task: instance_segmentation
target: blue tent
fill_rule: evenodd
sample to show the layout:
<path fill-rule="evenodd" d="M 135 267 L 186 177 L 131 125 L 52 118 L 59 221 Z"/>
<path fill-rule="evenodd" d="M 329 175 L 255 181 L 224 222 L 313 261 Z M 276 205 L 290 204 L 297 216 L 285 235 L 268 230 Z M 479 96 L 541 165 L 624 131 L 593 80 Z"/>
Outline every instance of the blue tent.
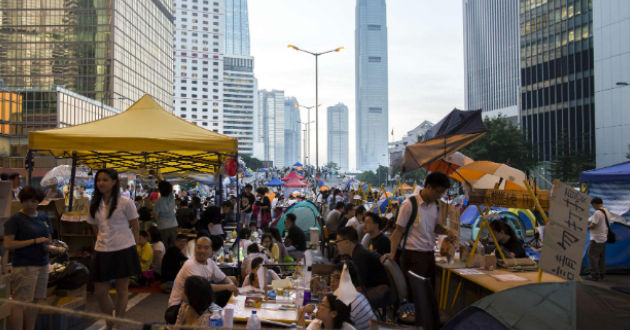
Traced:
<path fill-rule="evenodd" d="M 601 197 L 607 209 L 616 214 L 620 215 L 626 219 L 626 225 L 630 225 L 630 160 L 625 162 L 602 168 L 582 172 L 580 175 L 580 183 L 587 183 L 587 193 L 592 197 Z M 591 212 L 595 211 L 591 209 Z"/>
<path fill-rule="evenodd" d="M 259 173 L 263 173 L 267 171 L 267 169 L 265 168 L 260 168 L 258 171 Z"/>
<path fill-rule="evenodd" d="M 401 205 L 404 200 L 404 197 L 391 197 L 393 198 L 385 199 L 385 198 L 378 201 L 378 208 L 379 208 L 381 213 L 385 213 L 390 202 L 391 201 L 397 200 Z"/>
<path fill-rule="evenodd" d="M 303 165 L 299 162 L 297 162 L 292 165 L 295 167 L 302 167 Z"/>
<path fill-rule="evenodd" d="M 348 189 L 349 189 L 349 188 L 355 181 L 356 180 L 352 179 L 350 180 L 346 183 L 346 184 L 345 188 Z"/>
<path fill-rule="evenodd" d="M 628 272 L 630 269 L 630 227 L 617 222 L 610 223 L 610 229 L 616 234 L 616 242 L 611 244 L 606 244 L 606 270 L 614 272 Z M 591 241 L 587 241 L 582 263 L 582 269 L 589 269 L 590 267 L 588 261 L 588 248 Z"/>
<path fill-rule="evenodd" d="M 275 187 L 279 186 L 283 186 L 286 184 L 280 180 L 276 177 L 273 178 L 273 179 L 265 184 L 265 186 Z"/>
<path fill-rule="evenodd" d="M 463 225 L 468 225 L 472 226 L 475 221 L 480 214 L 479 213 L 478 208 L 474 205 L 469 205 L 463 213 L 461 214 L 460 219 L 460 223 Z M 491 209 L 497 211 L 507 211 L 507 208 L 496 207 L 492 207 Z M 485 210 L 485 206 L 481 206 L 481 210 Z"/>

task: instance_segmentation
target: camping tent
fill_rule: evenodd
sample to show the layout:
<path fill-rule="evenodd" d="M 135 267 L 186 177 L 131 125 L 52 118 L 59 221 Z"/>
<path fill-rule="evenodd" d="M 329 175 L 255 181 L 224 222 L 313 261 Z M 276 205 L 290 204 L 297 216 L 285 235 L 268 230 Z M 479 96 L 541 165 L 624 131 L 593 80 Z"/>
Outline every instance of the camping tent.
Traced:
<path fill-rule="evenodd" d="M 30 132 L 29 137 L 29 149 L 35 152 L 41 151 L 48 152 L 59 158 L 74 158 L 77 163 L 93 168 L 109 167 L 119 171 L 144 169 L 149 170 L 158 170 L 162 173 L 187 172 L 195 172 L 216 173 L 227 158 L 236 156 L 238 150 L 237 139 L 220 134 L 197 126 L 166 111 L 150 95 L 145 95 L 128 109 L 120 114 L 84 124 L 69 127 Z"/>
<path fill-rule="evenodd" d="M 287 182 L 295 178 L 302 180 L 305 179 L 294 171 L 291 171 L 290 173 L 280 180 Z"/>
<path fill-rule="evenodd" d="M 312 226 L 321 230 L 317 218 L 320 214 L 316 206 L 312 202 L 308 201 L 302 201 L 293 205 L 287 209 L 276 224 L 276 228 L 282 233 L 285 229 L 285 225 L 284 225 L 286 214 L 291 213 L 296 214 L 296 225 L 305 232 L 306 238 L 310 237 L 309 231 Z"/>
<path fill-rule="evenodd" d="M 295 178 L 285 184 L 285 188 L 302 188 L 307 186 L 307 184 L 303 181 L 299 179 Z"/>
<path fill-rule="evenodd" d="M 626 271 L 630 269 L 630 161 L 626 161 L 618 164 L 602 168 L 582 172 L 580 176 L 580 182 L 587 184 L 587 192 L 592 197 L 600 197 L 604 202 L 605 207 L 611 212 L 623 216 L 623 221 L 618 217 L 613 218 L 610 225 L 611 230 L 616 233 L 617 241 L 613 244 L 607 244 L 606 249 L 606 264 L 607 270 L 616 271 Z M 588 270 L 589 267 L 587 254 L 589 242 L 587 242 L 582 265 L 583 269 Z M 590 212 L 595 212 L 592 208 Z"/>
<path fill-rule="evenodd" d="M 281 181 L 276 177 L 273 178 L 273 179 L 265 184 L 265 186 L 269 186 L 274 187 L 281 186 L 285 185 L 285 183 Z"/>

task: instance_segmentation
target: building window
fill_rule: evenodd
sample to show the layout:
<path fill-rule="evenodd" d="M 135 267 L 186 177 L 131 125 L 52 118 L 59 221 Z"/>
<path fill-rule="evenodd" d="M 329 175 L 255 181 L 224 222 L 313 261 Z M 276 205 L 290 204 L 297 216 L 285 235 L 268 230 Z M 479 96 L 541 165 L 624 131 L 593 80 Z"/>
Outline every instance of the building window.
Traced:
<path fill-rule="evenodd" d="M 382 113 L 382 108 L 378 107 L 369 107 L 368 110 L 369 113 Z"/>
<path fill-rule="evenodd" d="M 373 31 L 380 31 L 381 29 L 381 25 L 369 24 L 368 25 L 368 30 Z"/>
<path fill-rule="evenodd" d="M 370 56 L 369 58 L 368 56 L 368 62 L 372 62 L 379 63 L 381 62 L 381 57 Z"/>

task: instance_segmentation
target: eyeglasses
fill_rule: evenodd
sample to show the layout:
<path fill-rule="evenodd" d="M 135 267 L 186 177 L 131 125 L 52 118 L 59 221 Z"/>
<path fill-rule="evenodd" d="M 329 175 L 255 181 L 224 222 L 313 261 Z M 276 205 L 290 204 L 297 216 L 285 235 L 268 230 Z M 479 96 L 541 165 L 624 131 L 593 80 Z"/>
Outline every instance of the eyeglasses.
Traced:
<path fill-rule="evenodd" d="M 336 240 L 335 243 L 338 244 L 341 242 L 346 241 L 348 240 L 346 239 L 342 239 L 340 240 Z"/>

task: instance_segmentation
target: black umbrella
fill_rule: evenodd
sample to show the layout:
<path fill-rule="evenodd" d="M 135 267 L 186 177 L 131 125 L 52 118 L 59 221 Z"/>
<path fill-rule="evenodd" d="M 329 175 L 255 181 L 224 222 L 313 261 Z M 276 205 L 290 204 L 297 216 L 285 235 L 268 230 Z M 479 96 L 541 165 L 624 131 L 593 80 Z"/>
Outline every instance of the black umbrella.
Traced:
<path fill-rule="evenodd" d="M 483 123 L 481 110 L 462 111 L 455 108 L 444 118 L 429 130 L 425 135 L 422 142 L 406 147 L 403 161 L 402 170 L 403 173 L 428 165 L 452 154 L 483 136 L 487 130 Z"/>

